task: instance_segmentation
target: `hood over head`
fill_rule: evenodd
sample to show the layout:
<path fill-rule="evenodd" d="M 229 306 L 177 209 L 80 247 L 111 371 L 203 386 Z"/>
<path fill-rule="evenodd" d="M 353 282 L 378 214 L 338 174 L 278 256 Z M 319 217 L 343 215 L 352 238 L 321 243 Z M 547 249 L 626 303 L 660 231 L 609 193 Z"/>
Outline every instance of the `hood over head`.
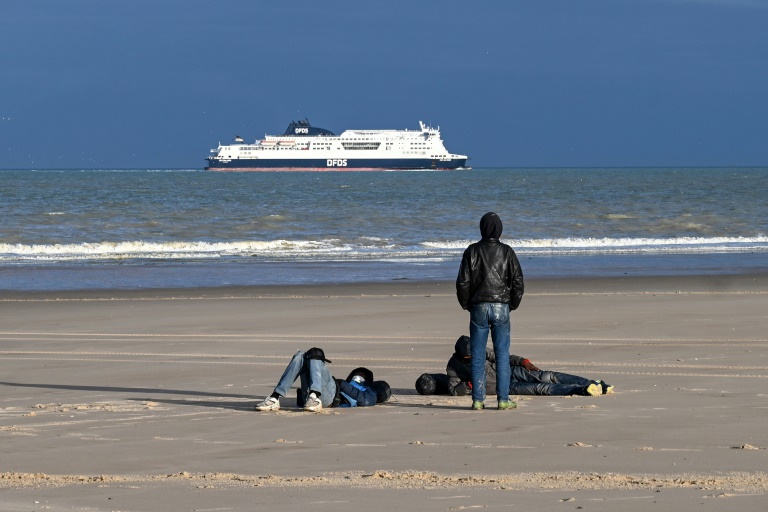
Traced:
<path fill-rule="evenodd" d="M 467 357 L 471 355 L 470 346 L 470 340 L 469 336 L 463 335 L 458 338 L 455 344 L 455 353 L 462 357 Z"/>
<path fill-rule="evenodd" d="M 352 378 L 356 375 L 361 375 L 364 379 L 366 384 L 370 386 L 374 379 L 373 372 L 365 367 L 360 367 L 352 370 L 346 379 L 346 381 L 351 382 Z"/>
<path fill-rule="evenodd" d="M 483 239 L 499 239 L 503 230 L 502 220 L 493 212 L 488 212 L 480 219 L 480 231 Z"/>

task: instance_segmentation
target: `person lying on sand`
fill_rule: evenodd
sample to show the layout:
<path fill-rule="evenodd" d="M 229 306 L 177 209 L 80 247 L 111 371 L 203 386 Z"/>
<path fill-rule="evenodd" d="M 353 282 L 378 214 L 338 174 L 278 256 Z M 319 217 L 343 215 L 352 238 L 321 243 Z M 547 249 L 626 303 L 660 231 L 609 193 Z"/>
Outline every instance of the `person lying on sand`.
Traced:
<path fill-rule="evenodd" d="M 320 348 L 314 347 L 306 351 L 297 351 L 290 361 L 272 394 L 254 406 L 256 411 L 276 411 L 280 409 L 280 398 L 286 396 L 295 381 L 300 378 L 302 383 L 297 393 L 297 405 L 307 411 L 317 412 L 326 407 L 344 407 L 371 406 L 387 401 L 391 395 L 390 386 L 384 381 L 375 381 L 371 370 L 363 367 L 354 369 L 345 380 L 337 379 L 331 375 L 325 363 L 331 363 Z"/>
<path fill-rule="evenodd" d="M 593 380 L 560 372 L 542 371 L 527 359 L 511 354 L 509 360 L 512 375 L 509 393 L 517 395 L 536 395 L 565 396 L 572 395 L 593 396 L 611 393 L 614 387 L 601 380 Z M 446 370 L 447 375 L 423 373 L 416 381 L 416 390 L 421 394 L 445 394 L 460 396 L 471 394 L 471 367 L 470 341 L 468 336 L 460 336 L 455 345 L 455 351 L 448 362 Z M 486 349 L 485 374 L 487 381 L 486 389 L 491 390 L 495 389 L 496 373 L 496 362 L 493 350 Z"/>

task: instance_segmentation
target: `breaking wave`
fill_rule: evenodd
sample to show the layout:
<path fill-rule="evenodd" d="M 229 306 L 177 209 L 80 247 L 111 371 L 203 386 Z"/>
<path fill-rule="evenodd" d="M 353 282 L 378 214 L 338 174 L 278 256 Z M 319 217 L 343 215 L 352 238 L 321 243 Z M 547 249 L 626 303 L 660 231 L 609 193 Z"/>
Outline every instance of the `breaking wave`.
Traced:
<path fill-rule="evenodd" d="M 579 237 L 552 239 L 504 240 L 520 254 L 558 253 L 562 254 L 617 253 L 707 253 L 768 251 L 768 236 L 752 237 L 689 237 L 667 238 L 597 238 Z M 463 248 L 472 241 L 461 241 L 444 244 L 432 242 L 425 244 L 436 248 Z"/>
<path fill-rule="evenodd" d="M 308 260 L 320 261 L 397 259 L 403 262 L 452 258 L 459 257 L 472 240 L 434 241 L 404 245 L 392 240 L 373 238 L 363 238 L 352 242 L 333 239 L 314 241 L 294 241 L 288 240 L 209 242 L 205 241 L 177 241 L 169 242 L 129 241 L 61 244 L 0 244 L 0 262 L 114 261 L 127 260 L 200 260 L 256 258 L 293 261 Z M 689 254 L 756 252 L 768 252 L 768 236 L 751 237 L 718 237 L 708 238 L 692 237 L 670 238 L 579 238 L 506 240 L 520 255 L 629 254 Z"/>

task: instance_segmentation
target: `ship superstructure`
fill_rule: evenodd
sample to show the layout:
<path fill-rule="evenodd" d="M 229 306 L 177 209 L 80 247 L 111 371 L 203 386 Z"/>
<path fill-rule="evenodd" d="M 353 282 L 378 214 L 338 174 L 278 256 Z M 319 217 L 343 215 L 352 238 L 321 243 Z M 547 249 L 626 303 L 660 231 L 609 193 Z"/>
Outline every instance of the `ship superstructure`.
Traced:
<path fill-rule="evenodd" d="M 211 151 L 206 170 L 231 171 L 308 170 L 314 171 L 371 170 L 403 170 L 426 169 L 444 170 L 465 168 L 468 157 L 464 155 L 452 154 L 447 151 L 440 136 L 440 129 L 431 127 L 419 121 L 420 130 L 346 130 L 339 136 L 328 130 L 313 126 L 306 120 L 291 122 L 283 135 L 267 135 L 262 139 L 250 144 L 237 135 L 232 144 L 220 145 Z"/>

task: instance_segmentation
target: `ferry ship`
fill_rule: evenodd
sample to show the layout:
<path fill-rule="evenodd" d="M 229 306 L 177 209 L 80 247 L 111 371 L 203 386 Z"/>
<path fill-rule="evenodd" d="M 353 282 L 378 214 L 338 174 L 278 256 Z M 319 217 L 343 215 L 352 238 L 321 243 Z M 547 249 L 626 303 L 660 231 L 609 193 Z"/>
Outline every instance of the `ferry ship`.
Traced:
<path fill-rule="evenodd" d="M 466 169 L 467 155 L 450 154 L 446 149 L 441 138 L 439 128 L 433 128 L 419 121 L 420 130 L 346 130 L 339 136 L 326 129 L 312 126 L 307 119 L 291 122 L 283 135 L 265 135 L 263 140 L 257 140 L 252 144 L 246 143 L 242 137 L 236 136 L 232 144 L 220 145 L 211 151 L 212 155 L 207 158 L 208 164 L 204 169 L 215 171 L 336 171 L 413 170 L 428 169 L 441 170 Z"/>

